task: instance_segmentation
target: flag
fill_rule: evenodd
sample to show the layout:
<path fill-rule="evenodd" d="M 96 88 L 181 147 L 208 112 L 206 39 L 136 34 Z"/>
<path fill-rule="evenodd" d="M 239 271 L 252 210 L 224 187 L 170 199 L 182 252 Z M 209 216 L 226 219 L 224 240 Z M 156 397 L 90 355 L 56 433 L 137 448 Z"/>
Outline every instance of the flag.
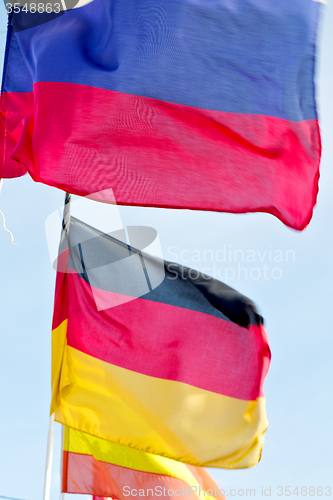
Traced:
<path fill-rule="evenodd" d="M 69 493 L 90 494 L 99 497 L 113 498 L 123 500 L 137 496 L 143 496 L 151 499 L 160 496 L 168 500 L 181 496 L 190 496 L 197 500 L 203 496 L 211 500 L 216 499 L 225 500 L 224 492 L 204 468 L 196 467 L 124 446 L 106 441 L 72 429 L 65 426 L 63 449 L 62 486 L 62 492 Z"/>
<path fill-rule="evenodd" d="M 267 427 L 263 381 L 269 366 L 270 353 L 261 317 L 251 301 L 228 286 L 197 271 L 171 263 L 161 263 L 141 251 L 154 241 L 154 230 L 128 227 L 129 244 L 115 238 L 121 231 L 106 235 L 72 217 L 61 239 L 69 247 L 61 251 L 58 266 L 68 257 L 67 272 L 57 272 L 52 341 L 52 396 L 51 413 L 55 412 L 55 420 L 70 427 L 119 444 L 193 465 L 232 468 L 252 467 L 260 460 L 264 433 Z"/>
<path fill-rule="evenodd" d="M 294 229 L 303 229 L 310 221 L 317 194 L 321 146 L 315 101 L 314 72 L 318 19 L 322 5 L 312 0 L 218 0 L 94 0 L 78 3 L 65 12 L 58 2 L 53 12 L 14 12 L 10 14 L 4 66 L 1 112 L 2 155 L 0 177 L 11 177 L 28 171 L 35 180 L 81 195 L 112 188 L 118 204 L 231 212 L 269 212 Z"/>
<path fill-rule="evenodd" d="M 16 36 L 12 31 L 10 23 L 11 18 L 9 16 L 8 23 L 3 77 L 10 83 L 9 87 L 9 91 L 5 91 L 3 86 L 1 91 L 0 116 L 1 156 L 0 178 L 12 178 L 24 175 L 27 171 L 25 166 L 13 160 L 11 156 L 22 135 L 24 135 L 23 129 L 26 117 L 33 114 L 34 108 L 33 81 Z"/>

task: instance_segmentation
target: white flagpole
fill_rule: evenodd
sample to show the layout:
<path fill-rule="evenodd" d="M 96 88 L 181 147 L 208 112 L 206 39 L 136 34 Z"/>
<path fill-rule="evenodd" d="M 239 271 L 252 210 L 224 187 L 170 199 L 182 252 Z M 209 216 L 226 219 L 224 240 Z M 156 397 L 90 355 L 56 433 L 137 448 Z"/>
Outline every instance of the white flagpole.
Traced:
<path fill-rule="evenodd" d="M 54 414 L 51 414 L 49 421 L 49 426 L 47 446 L 46 462 L 45 469 L 44 493 L 43 500 L 50 500 L 51 482 L 52 463 L 53 453 L 53 447 L 54 425 Z"/>
<path fill-rule="evenodd" d="M 61 476 L 60 481 L 62 485 L 63 475 L 63 454 L 64 436 L 64 425 L 61 425 L 61 468 L 60 466 Z M 61 498 L 61 500 L 65 500 L 65 492 L 63 492 Z"/>

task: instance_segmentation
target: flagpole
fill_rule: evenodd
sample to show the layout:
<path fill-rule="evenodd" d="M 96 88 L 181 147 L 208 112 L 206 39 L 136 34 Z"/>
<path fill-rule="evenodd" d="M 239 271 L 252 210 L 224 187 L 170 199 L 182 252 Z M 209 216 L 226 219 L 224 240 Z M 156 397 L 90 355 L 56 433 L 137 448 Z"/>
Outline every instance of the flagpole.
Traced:
<path fill-rule="evenodd" d="M 53 447 L 54 425 L 54 414 L 51 414 L 49 421 L 49 426 L 47 446 L 46 462 L 45 469 L 44 492 L 43 500 L 50 500 L 51 482 L 52 463 L 53 453 Z"/>
<path fill-rule="evenodd" d="M 63 483 L 63 460 L 64 434 L 64 425 L 61 425 L 61 466 L 60 468 L 61 474 L 60 481 L 62 485 Z M 65 500 L 65 492 L 62 492 L 61 499 L 61 500 Z M 62 490 L 62 487 L 61 488 Z"/>
<path fill-rule="evenodd" d="M 49 442 L 48 443 L 48 455 L 47 460 L 50 459 L 49 471 L 46 464 L 45 479 L 44 500 L 49 500 L 50 496 L 51 476 L 52 461 L 53 445 L 53 432 L 54 418 L 54 414 L 50 418 L 50 428 L 51 430 L 51 419 L 53 416 L 52 425 L 52 442 L 51 446 L 52 448 L 49 453 Z M 63 216 L 62 225 L 62 231 L 66 230 L 68 235 L 70 216 L 70 212 L 71 194 L 66 191 L 65 195 Z M 64 432 L 64 425 L 62 425 L 61 438 L 61 485 L 63 478 L 63 454 Z M 65 500 L 65 492 L 61 492 L 61 500 Z M 48 488 L 48 496 L 46 496 L 47 490 L 47 480 L 49 481 Z M 50 442 L 50 431 L 49 432 L 49 440 Z"/>

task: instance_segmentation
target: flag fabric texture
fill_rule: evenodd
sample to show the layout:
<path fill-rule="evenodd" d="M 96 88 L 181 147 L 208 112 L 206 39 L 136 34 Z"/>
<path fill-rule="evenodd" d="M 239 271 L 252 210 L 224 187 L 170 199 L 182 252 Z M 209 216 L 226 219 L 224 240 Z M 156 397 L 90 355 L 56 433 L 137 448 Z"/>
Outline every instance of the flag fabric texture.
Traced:
<path fill-rule="evenodd" d="M 130 239 L 129 245 L 110 235 L 103 234 L 72 217 L 61 237 L 69 248 L 62 247 L 58 265 L 69 272 L 57 272 L 52 341 L 52 394 L 51 413 L 55 412 L 55 420 L 70 427 L 119 444 L 193 465 L 229 468 L 241 468 L 255 465 L 260 460 L 264 433 L 267 427 L 263 382 L 269 366 L 270 354 L 262 319 L 251 301 L 228 286 L 197 271 L 174 264 L 159 262 L 133 247 L 132 233 L 140 235 L 136 240 L 139 245 L 144 228 L 127 228 Z M 165 275 L 161 284 L 160 278 L 161 266 Z"/>
<path fill-rule="evenodd" d="M 52 12 L 12 12 L 9 17 L 1 102 L 1 155 L 0 177 L 15 177 L 28 171 L 35 180 L 81 195 L 112 188 L 118 204 L 233 212 L 270 212 L 295 229 L 303 229 L 310 221 L 317 194 L 321 145 L 315 102 L 314 71 L 318 20 L 322 4 L 312 0 L 218 0 L 94 0 L 66 11 Z"/>
<path fill-rule="evenodd" d="M 63 448 L 62 487 L 62 492 L 69 493 L 90 494 L 99 497 L 114 498 L 120 500 L 141 496 L 151 499 L 161 496 L 167 500 L 172 500 L 181 496 L 190 496 L 196 500 L 203 497 L 211 500 L 216 499 L 225 500 L 224 492 L 204 468 L 189 465 L 120 445 L 65 427 Z"/>

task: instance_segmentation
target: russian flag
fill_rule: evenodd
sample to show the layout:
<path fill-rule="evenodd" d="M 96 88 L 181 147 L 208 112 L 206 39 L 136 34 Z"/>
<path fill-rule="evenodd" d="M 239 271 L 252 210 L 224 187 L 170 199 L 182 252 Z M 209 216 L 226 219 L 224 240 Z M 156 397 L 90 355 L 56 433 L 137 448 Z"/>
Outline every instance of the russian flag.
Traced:
<path fill-rule="evenodd" d="M 120 0 L 94 0 L 65 11 L 53 5 L 51 13 L 22 10 L 10 14 L 4 69 L 1 109 L 1 157 L 0 177 L 15 177 L 28 171 L 33 179 L 81 195 L 112 188 L 118 204 L 172 208 L 235 212 L 270 212 L 294 229 L 303 229 L 310 221 L 318 189 L 320 138 L 314 95 L 314 72 L 317 28 L 321 4 L 312 0 Z"/>

